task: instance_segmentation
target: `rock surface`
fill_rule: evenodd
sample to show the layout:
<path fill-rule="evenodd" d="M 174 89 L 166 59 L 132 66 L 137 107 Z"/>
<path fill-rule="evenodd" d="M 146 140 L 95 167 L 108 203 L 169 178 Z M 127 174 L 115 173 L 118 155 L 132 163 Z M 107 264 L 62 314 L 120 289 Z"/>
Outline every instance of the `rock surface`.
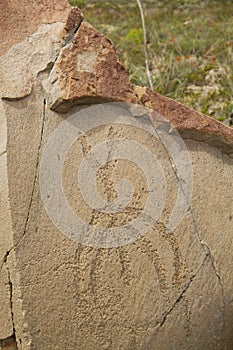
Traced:
<path fill-rule="evenodd" d="M 119 61 L 116 51 L 111 41 L 106 37 L 100 33 L 88 23 L 84 21 L 80 21 L 80 13 L 73 11 L 73 19 L 76 14 L 76 31 L 73 38 L 68 40 L 67 45 L 62 49 L 58 58 L 54 65 L 48 80 L 44 82 L 45 91 L 47 90 L 49 107 L 58 112 L 65 112 L 76 104 L 80 104 L 95 103 L 109 101 L 121 101 L 136 102 L 137 100 L 133 93 L 133 90 L 130 84 L 128 76 L 123 66 Z M 69 27 L 69 19 L 65 27 Z"/>
<path fill-rule="evenodd" d="M 233 129 L 178 103 L 145 88 L 132 86 L 111 42 L 83 20 L 81 12 L 61 0 L 56 2 L 41 0 L 33 4 L 22 0 L 2 6 L 1 33 L 4 39 L 1 45 L 0 162 L 1 186 L 0 209 L 1 231 L 0 259 L 1 263 L 0 282 L 0 349 L 67 349 L 115 349 L 149 350 L 160 349 L 221 349 L 231 350 L 233 346 L 233 259 L 232 255 L 233 241 Z M 114 229 L 124 232 L 122 227 L 126 224 L 125 240 L 138 235 L 136 239 L 114 246 L 103 246 L 88 245 L 62 231 L 49 213 L 55 214 L 66 230 L 72 220 L 68 216 L 70 207 L 74 215 L 95 228 Z M 150 193 L 150 185 L 154 186 L 158 202 L 164 204 L 157 222 L 151 224 L 151 216 L 144 215 L 147 221 L 147 232 L 142 235 L 143 225 L 136 231 L 129 225 L 144 212 Z M 168 234 L 167 227 L 177 202 L 182 171 L 189 175 L 190 168 L 192 177 L 186 177 L 181 189 L 185 194 L 185 212 L 179 223 Z M 95 188 L 100 195 L 98 200 L 122 206 L 121 210 L 102 211 L 92 206 Z M 62 162 L 62 193 L 67 199 L 67 209 L 56 199 L 58 182 L 55 175 Z M 73 117 L 74 113 L 83 117 L 84 132 L 76 133 L 78 125 Z M 85 165 L 85 159 L 89 159 L 91 164 L 79 179 L 84 188 L 78 188 L 77 177 Z M 140 106 L 118 104 L 93 105 L 95 103 L 112 101 L 133 102 Z M 44 178 L 48 188 L 44 198 L 41 170 L 46 163 Z M 174 127 L 178 130 L 186 144 L 188 157 L 182 143 L 174 132 Z M 189 198 L 185 181 L 190 185 L 192 196 L 188 204 Z M 132 183 L 133 195 L 128 189 L 126 182 Z M 91 169 L 98 166 L 94 181 Z M 106 146 L 105 151 L 98 155 L 99 147 Z M 12 30 L 12 23 L 19 28 L 16 34 Z M 193 165 L 186 170 L 188 158 Z M 78 234 L 85 236 L 84 227 Z M 167 195 L 161 196 L 165 186 Z M 128 199 L 120 202 L 120 195 Z M 97 161 L 92 156 L 97 151 Z M 55 197 L 55 204 L 49 205 Z M 90 109 L 83 108 L 92 105 Z"/>
<path fill-rule="evenodd" d="M 56 22 L 64 22 L 66 19 L 71 7 L 67 1 L 45 0 L 35 1 L 19 0 L 15 0 L 10 2 L 0 1 L 0 8 L 1 17 L 0 22 L 0 36 L 2 39 L 0 45 L 0 52 L 3 54 L 16 43 L 21 41 L 35 32 L 41 24 L 50 24 Z"/>

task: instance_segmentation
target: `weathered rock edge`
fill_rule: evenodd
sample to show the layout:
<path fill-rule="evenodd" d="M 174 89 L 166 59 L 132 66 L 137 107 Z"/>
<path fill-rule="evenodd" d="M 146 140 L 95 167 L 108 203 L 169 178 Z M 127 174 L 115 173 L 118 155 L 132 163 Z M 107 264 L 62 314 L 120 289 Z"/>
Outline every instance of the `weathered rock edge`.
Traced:
<path fill-rule="evenodd" d="M 111 41 L 88 23 L 84 21 L 82 14 L 78 8 L 72 8 L 65 26 L 66 40 L 65 46 L 63 47 L 47 81 L 44 82 L 44 87 L 48 94 L 49 107 L 53 110 L 60 113 L 66 113 L 75 105 L 98 103 L 116 101 L 140 104 L 144 105 L 159 113 L 169 121 L 173 127 L 181 133 L 184 138 L 192 138 L 222 147 L 226 153 L 232 156 L 233 152 L 233 129 L 224 125 L 213 118 L 198 112 L 182 104 L 152 91 L 148 88 L 131 85 L 126 71 L 120 62 L 118 55 Z"/>

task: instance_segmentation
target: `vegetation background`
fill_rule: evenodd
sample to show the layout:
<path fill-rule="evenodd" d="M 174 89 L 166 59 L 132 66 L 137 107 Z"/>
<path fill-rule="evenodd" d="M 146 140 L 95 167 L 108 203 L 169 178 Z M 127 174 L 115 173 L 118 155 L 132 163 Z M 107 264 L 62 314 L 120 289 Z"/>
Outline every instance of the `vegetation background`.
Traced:
<path fill-rule="evenodd" d="M 150 69 L 155 91 L 181 102 L 199 111 L 214 117 L 229 125 L 230 117 L 233 112 L 233 0 L 141 0 L 145 16 L 147 32 L 147 41 Z M 119 54 L 121 60 L 128 72 L 132 83 L 145 86 L 149 84 L 146 72 L 143 39 L 143 32 L 139 8 L 136 0 L 105 1 L 101 0 L 70 0 L 71 5 L 78 5 L 81 9 L 86 20 L 94 26 L 101 32 L 111 38 Z"/>

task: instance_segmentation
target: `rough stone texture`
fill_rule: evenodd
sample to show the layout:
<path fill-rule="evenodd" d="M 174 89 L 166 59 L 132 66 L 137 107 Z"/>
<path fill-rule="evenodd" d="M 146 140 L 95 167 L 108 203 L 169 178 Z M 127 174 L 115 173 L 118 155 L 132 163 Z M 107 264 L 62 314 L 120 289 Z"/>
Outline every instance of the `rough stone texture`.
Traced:
<path fill-rule="evenodd" d="M 13 327 L 11 309 L 11 292 L 9 282 L 9 273 L 7 267 L 5 263 L 6 257 L 6 252 L 10 250 L 13 245 L 12 233 L 11 226 L 11 221 L 10 208 L 8 187 L 7 168 L 7 156 L 6 152 L 7 134 L 6 118 L 5 118 L 3 106 L 1 100 L 0 105 L 0 138 L 1 142 L 0 147 L 0 180 L 1 178 L 0 187 L 1 192 L 0 201 L 0 216 L 1 228 L 0 235 L 1 233 L 0 256 L 0 266 L 1 270 L 0 281 L 0 303 L 1 307 L 0 328 L 0 339 L 4 339 L 10 337 L 13 333 Z"/>
<path fill-rule="evenodd" d="M 41 24 L 47 24 L 57 22 L 64 22 L 71 8 L 67 0 L 42 0 L 38 1 L 18 0 L 12 1 L 0 1 L 0 11 L 1 15 L 0 22 L 0 36 L 2 39 L 0 45 L 0 52 L 3 54 L 16 43 L 21 41 L 35 32 Z"/>
<path fill-rule="evenodd" d="M 72 40 L 80 26 L 84 18 L 82 13 L 78 7 L 73 7 L 69 13 L 68 17 L 65 24 L 63 37 L 65 40 L 65 45 L 66 45 Z"/>
<path fill-rule="evenodd" d="M 48 1 L 30 2 L 22 0 L 11 2 L 0 2 L 1 13 L 0 26 L 1 39 L 0 48 L 1 56 L 0 60 L 1 64 L 0 75 L 1 84 L 0 93 L 1 98 L 0 107 L 0 185 L 1 192 L 0 201 L 0 220 L 1 224 L 0 235 L 0 267 L 1 271 L 0 278 L 0 349 L 16 349 L 15 334 L 15 328 L 19 335 L 17 340 L 19 348 L 27 349 L 30 343 L 29 336 L 23 333 L 26 326 L 20 296 L 20 285 L 18 272 L 16 271 L 13 246 L 20 240 L 25 224 L 33 186 L 33 177 L 35 177 L 37 158 L 36 151 L 37 147 L 36 134 L 40 132 L 38 120 L 41 126 L 41 118 L 42 112 L 38 112 L 44 103 L 44 96 L 40 93 L 40 108 L 36 102 L 34 106 L 32 100 L 28 101 L 30 106 L 28 110 L 29 115 L 25 116 L 25 133 L 21 133 L 21 138 L 17 139 L 18 143 L 11 144 L 7 124 L 13 123 L 12 140 L 16 132 L 19 136 L 19 128 L 24 125 L 19 120 L 23 112 L 26 99 L 19 103 L 18 113 L 12 112 L 12 118 L 8 119 L 6 115 L 5 103 L 11 104 L 11 100 L 19 100 L 29 95 L 35 96 L 33 89 L 33 85 L 44 78 L 54 62 L 58 53 L 64 42 L 65 33 L 63 24 L 71 8 L 67 1 Z M 7 151 L 7 143 L 10 150 L 13 145 L 17 160 L 14 175 L 10 174 L 7 167 L 10 157 Z M 19 194 L 18 200 L 22 201 L 21 208 L 15 209 L 13 196 L 9 192 L 9 183 L 13 183 Z M 35 135 L 35 147 L 30 148 L 30 140 Z M 23 158 L 27 160 L 23 169 L 18 166 Z M 17 325 L 14 324 L 14 316 L 18 314 Z M 31 158 L 36 160 L 33 165 Z M 35 115 L 33 119 L 33 110 Z M 27 129 L 30 124 L 31 128 Z"/>
<path fill-rule="evenodd" d="M 1 330 L 1 339 L 5 339 L 12 335 L 13 333 L 13 329 L 12 318 L 10 301 L 11 297 L 11 289 L 9 283 L 8 271 L 6 266 L 4 264 L 1 269 L 0 282 L 0 294 L 1 316 L 0 322 Z"/>
<path fill-rule="evenodd" d="M 188 107 L 157 93 L 153 93 L 150 89 L 134 86 L 134 91 L 140 103 L 156 111 L 166 118 L 173 127 L 177 129 L 184 138 L 192 138 L 210 143 L 219 147 L 221 146 L 227 154 L 233 154 L 233 129 L 228 127 L 214 119 L 196 111 Z"/>
<path fill-rule="evenodd" d="M 110 41 L 83 20 L 79 10 L 73 9 L 66 23 L 62 25 L 67 7 L 65 1 L 57 1 L 53 11 L 53 20 L 48 19 L 51 14 L 52 2 L 37 1 L 37 5 L 28 3 L 24 11 L 15 12 L 15 3 L 8 4 L 9 23 L 21 22 L 23 14 L 34 13 L 36 5 L 44 9 L 38 15 L 35 26 L 28 21 L 14 39 L 12 33 L 6 30 L 2 50 L 10 49 L 1 57 L 0 152 L 0 172 L 1 178 L 0 217 L 1 221 L 0 244 L 1 271 L 0 278 L 0 349 L 16 348 L 25 350 L 88 349 L 126 349 L 139 350 L 170 349 L 231 350 L 233 346 L 233 200 L 233 182 L 232 178 L 233 160 L 233 130 L 212 119 L 158 94 L 154 94 L 147 88 L 131 87 L 127 76 Z M 164 209 L 157 224 L 150 228 L 147 234 L 130 244 L 116 248 L 105 248 L 99 249 L 82 245 L 62 234 L 48 217 L 41 199 L 38 176 L 41 154 L 52 132 L 75 111 L 79 111 L 83 104 L 117 100 L 144 104 L 158 112 L 180 131 L 187 145 L 193 168 L 194 186 L 190 208 L 178 227 L 168 235 L 165 228 L 174 206 L 177 192 L 177 177 L 168 152 L 156 138 L 148 137 L 146 130 L 133 128 L 129 125 L 102 125 L 97 132 L 90 132 L 80 138 L 70 149 L 63 170 L 63 189 L 74 212 L 82 217 L 84 221 L 107 227 L 116 225 L 136 217 L 145 203 L 147 182 L 143 173 L 127 160 L 110 161 L 98 171 L 97 188 L 102 197 L 111 200 L 115 195 L 115 186 L 120 178 L 127 178 L 134 186 L 135 194 L 126 211 L 115 215 L 100 215 L 85 202 L 76 183 L 77 174 L 82 160 L 93 147 L 106 140 L 133 139 L 142 144 L 159 160 L 166 179 L 167 195 Z M 157 123 L 152 113 L 151 121 L 141 118 L 143 124 Z M 143 157 L 143 151 L 137 150 L 138 154 Z"/>
<path fill-rule="evenodd" d="M 52 70 L 48 80 L 44 82 L 45 91 L 47 90 L 49 107 L 58 112 L 64 112 L 72 106 L 76 104 L 80 104 L 95 103 L 107 101 L 123 101 L 136 102 L 137 100 L 133 93 L 127 73 L 121 63 L 119 62 L 117 53 L 111 41 L 86 22 L 82 22 L 78 30 L 70 42 L 62 49 L 58 58 Z M 80 13 L 78 13 L 76 22 L 79 23 Z M 66 25 L 69 29 L 69 20 Z"/>

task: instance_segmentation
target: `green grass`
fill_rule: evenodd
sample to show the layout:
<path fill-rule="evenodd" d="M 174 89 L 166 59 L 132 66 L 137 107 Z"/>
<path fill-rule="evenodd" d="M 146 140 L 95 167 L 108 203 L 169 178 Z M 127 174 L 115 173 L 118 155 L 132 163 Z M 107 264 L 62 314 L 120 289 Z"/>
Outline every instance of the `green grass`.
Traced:
<path fill-rule="evenodd" d="M 202 112 L 210 115 L 220 120 L 227 120 L 233 111 L 233 6 L 232 1 L 198 0 L 166 0 L 162 1 L 152 0 L 142 0 L 145 13 L 148 36 L 148 46 L 150 66 L 155 91 L 181 102 Z M 121 59 L 129 74 L 131 82 L 138 85 L 148 85 L 148 81 L 145 68 L 143 42 L 143 35 L 140 14 L 135 0 L 128 1 L 78 0 L 70 0 L 72 5 L 79 5 L 86 19 L 101 32 L 105 34 L 112 39 Z"/>

